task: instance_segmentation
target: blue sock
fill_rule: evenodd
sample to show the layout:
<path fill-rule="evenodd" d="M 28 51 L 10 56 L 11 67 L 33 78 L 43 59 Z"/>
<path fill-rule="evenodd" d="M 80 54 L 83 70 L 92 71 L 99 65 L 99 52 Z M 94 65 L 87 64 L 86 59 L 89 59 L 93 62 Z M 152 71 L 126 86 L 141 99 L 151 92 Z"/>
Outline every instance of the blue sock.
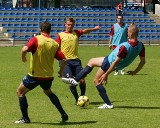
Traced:
<path fill-rule="evenodd" d="M 51 101 L 55 106 L 61 114 L 61 115 L 66 113 L 64 112 L 66 111 L 64 111 L 60 102 L 57 96 L 53 93 L 52 93 L 47 97 L 49 97 Z"/>
<path fill-rule="evenodd" d="M 99 94 L 103 100 L 107 105 L 111 105 L 111 103 L 107 95 L 106 90 L 102 84 L 98 85 L 96 87 L 99 93 Z"/>
<path fill-rule="evenodd" d="M 79 96 L 77 92 L 76 86 L 70 86 L 70 90 L 72 93 L 77 103 Z"/>
<path fill-rule="evenodd" d="M 29 119 L 28 114 L 28 105 L 26 97 L 25 96 L 23 97 L 19 97 L 19 103 L 22 114 L 23 117 Z"/>
<path fill-rule="evenodd" d="M 83 78 L 87 76 L 87 74 L 89 74 L 92 70 L 93 68 L 87 65 L 84 69 L 82 69 L 76 77 L 75 80 L 78 82 Z"/>

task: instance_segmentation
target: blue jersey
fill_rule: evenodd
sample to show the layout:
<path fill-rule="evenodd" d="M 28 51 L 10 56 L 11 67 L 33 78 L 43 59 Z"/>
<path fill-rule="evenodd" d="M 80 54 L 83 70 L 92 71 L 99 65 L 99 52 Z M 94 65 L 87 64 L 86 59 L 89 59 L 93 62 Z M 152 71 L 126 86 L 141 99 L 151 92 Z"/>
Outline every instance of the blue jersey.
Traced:
<path fill-rule="evenodd" d="M 143 48 L 143 46 L 142 42 L 137 42 L 139 43 L 135 46 L 134 47 L 129 44 L 128 42 L 125 42 L 119 45 L 110 53 L 108 57 L 108 62 L 109 60 L 110 65 L 114 62 L 118 54 L 119 50 L 122 45 L 125 46 L 126 50 L 127 50 L 127 54 L 125 58 L 121 59 L 117 66 L 116 65 L 115 69 L 119 69 L 117 70 L 125 68 L 127 66 L 132 63 L 135 58 L 139 55 Z"/>
<path fill-rule="evenodd" d="M 124 26 L 120 26 L 117 22 L 115 25 L 114 23 L 114 35 L 112 41 L 112 45 L 115 45 L 116 46 L 124 42 L 127 42 L 128 38 L 127 34 L 128 26 L 127 24 L 124 24 Z"/>

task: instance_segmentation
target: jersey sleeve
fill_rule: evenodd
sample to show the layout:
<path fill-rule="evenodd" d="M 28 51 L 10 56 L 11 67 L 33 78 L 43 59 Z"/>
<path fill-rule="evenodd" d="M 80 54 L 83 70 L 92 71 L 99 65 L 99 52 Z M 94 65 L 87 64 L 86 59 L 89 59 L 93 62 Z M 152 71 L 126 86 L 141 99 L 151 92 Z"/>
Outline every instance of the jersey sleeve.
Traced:
<path fill-rule="evenodd" d="M 125 46 L 122 45 L 120 48 L 117 56 L 121 59 L 125 58 L 127 54 L 127 50 Z"/>
<path fill-rule="evenodd" d="M 83 36 L 83 31 L 81 30 L 74 30 L 76 33 L 78 37 L 79 38 L 82 34 Z"/>
<path fill-rule="evenodd" d="M 57 60 L 61 60 L 65 59 L 65 57 L 61 50 L 59 49 L 58 49 L 55 55 L 55 57 Z"/>
<path fill-rule="evenodd" d="M 27 47 L 28 45 L 28 52 L 32 52 L 32 54 L 35 53 L 36 50 L 38 46 L 38 41 L 36 37 L 37 36 L 35 36 L 31 38 L 26 45 Z"/>
<path fill-rule="evenodd" d="M 110 33 L 110 36 L 113 36 L 114 34 L 114 25 L 112 25 Z"/>
<path fill-rule="evenodd" d="M 59 33 L 56 38 L 56 42 L 60 45 L 61 43 L 61 39 Z"/>

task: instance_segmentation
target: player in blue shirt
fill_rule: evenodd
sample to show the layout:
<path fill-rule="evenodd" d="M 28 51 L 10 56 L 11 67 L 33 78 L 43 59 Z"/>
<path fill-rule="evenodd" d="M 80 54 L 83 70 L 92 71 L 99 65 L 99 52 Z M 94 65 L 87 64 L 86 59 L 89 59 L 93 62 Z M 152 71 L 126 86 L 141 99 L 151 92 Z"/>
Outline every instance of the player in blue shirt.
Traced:
<path fill-rule="evenodd" d="M 123 17 L 122 15 L 118 15 L 117 18 L 117 23 L 116 23 L 113 25 L 112 25 L 110 33 L 109 48 L 110 49 L 114 50 L 118 45 L 122 43 L 127 41 L 128 39 L 127 32 L 128 28 L 128 24 L 124 23 L 123 21 Z M 116 70 L 114 74 L 114 75 L 118 75 L 118 70 Z M 122 75 L 124 75 L 124 69 L 122 69 L 121 72 Z"/>
<path fill-rule="evenodd" d="M 123 43 L 116 47 L 109 55 L 110 56 L 94 58 L 90 59 L 86 67 L 77 75 L 75 79 L 71 78 L 62 78 L 62 80 L 66 83 L 72 84 L 73 85 L 77 85 L 80 79 L 85 77 L 91 72 L 94 67 L 100 67 L 97 72 L 94 79 L 94 82 L 99 93 L 99 94 L 105 103 L 102 106 L 98 107 L 99 109 L 112 108 L 113 108 L 113 106 L 108 98 L 106 90 L 103 85 L 105 83 L 107 83 L 108 79 L 108 75 L 113 71 L 117 69 L 117 70 L 122 69 L 127 66 L 131 64 L 135 58 L 139 55 L 140 59 L 140 62 L 135 70 L 126 72 L 131 75 L 135 75 L 136 74 L 141 70 L 145 63 L 145 48 L 143 44 L 143 43 L 138 41 L 138 35 L 139 29 L 135 26 L 137 25 L 130 25 L 128 29 L 128 33 L 129 41 Z"/>

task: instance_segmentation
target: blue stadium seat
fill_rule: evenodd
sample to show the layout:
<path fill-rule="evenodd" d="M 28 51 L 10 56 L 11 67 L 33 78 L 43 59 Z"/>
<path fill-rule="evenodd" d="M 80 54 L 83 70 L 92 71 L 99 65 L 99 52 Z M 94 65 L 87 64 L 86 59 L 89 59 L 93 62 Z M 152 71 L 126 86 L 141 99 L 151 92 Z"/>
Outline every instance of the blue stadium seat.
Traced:
<path fill-rule="evenodd" d="M 88 17 L 88 14 L 84 13 L 82 13 L 82 17 Z"/>
<path fill-rule="evenodd" d="M 13 35 L 12 38 L 16 39 L 14 40 L 19 39 L 19 36 L 15 35 Z"/>
<path fill-rule="evenodd" d="M 145 34 L 145 30 L 141 29 L 143 30 L 138 31 L 143 34 L 144 32 Z"/>
<path fill-rule="evenodd" d="M 29 16 L 35 16 L 35 13 L 28 13 Z"/>
<path fill-rule="evenodd" d="M 27 24 L 27 29 L 29 27 L 33 27 L 33 24 Z"/>
<path fill-rule="evenodd" d="M 29 40 L 32 36 L 28 35 L 25 35 L 25 39 Z"/>
<path fill-rule="evenodd" d="M 27 19 L 29 22 L 33 22 L 35 20 L 33 18 L 29 18 Z"/>
<path fill-rule="evenodd" d="M 26 31 L 26 33 L 31 33 L 33 31 L 29 29 L 24 31 Z"/>
<path fill-rule="evenodd" d="M 157 23 L 156 28 L 160 28 L 160 24 L 158 24 Z"/>
<path fill-rule="evenodd" d="M 7 18 L 3 18 L 4 23 L 5 22 L 8 22 L 10 20 Z"/>
<path fill-rule="evenodd" d="M 145 30 L 146 35 L 147 34 L 150 34 L 151 32 L 151 30 L 147 30 L 149 29 Z"/>
<path fill-rule="evenodd" d="M 14 27 L 14 24 L 10 24 L 9 22 L 8 27 Z"/>
<path fill-rule="evenodd" d="M 13 30 L 14 33 L 19 33 L 21 31 L 18 29 Z"/>
<path fill-rule="evenodd" d="M 23 29 L 22 29 L 18 31 L 21 33 L 25 33 L 27 31 Z"/>
<path fill-rule="evenodd" d="M 27 24 L 21 24 L 21 27 L 27 27 Z"/>
<path fill-rule="evenodd" d="M 29 20 L 26 18 L 22 18 L 22 20 L 21 18 L 22 22 L 27 22 Z"/>
<path fill-rule="evenodd" d="M 19 28 L 17 27 L 21 27 L 21 25 L 19 24 L 14 24 L 14 27 Z"/>
<path fill-rule="evenodd" d="M 105 33 L 108 34 L 110 33 L 110 30 L 105 30 Z"/>
<path fill-rule="evenodd" d="M 106 22 L 105 19 L 99 19 L 99 22 Z"/>
<path fill-rule="evenodd" d="M 8 28 L 7 33 L 13 33 L 14 31 L 9 29 Z"/>
<path fill-rule="evenodd" d="M 82 13 L 76 13 L 77 18 L 78 17 L 81 17 L 82 15 Z"/>
<path fill-rule="evenodd" d="M 95 18 L 94 17 L 93 22 L 99 22 L 99 19 Z"/>
<path fill-rule="evenodd" d="M 75 24 L 76 29 L 77 28 L 81 28 L 83 26 L 80 24 Z"/>
<path fill-rule="evenodd" d="M 19 36 L 19 39 L 22 40 L 26 39 L 25 36 Z"/>
<path fill-rule="evenodd" d="M 39 24 L 33 24 L 33 27 L 39 27 Z"/>
<path fill-rule="evenodd" d="M 156 30 L 153 30 L 149 31 L 153 34 L 158 32 Z"/>
<path fill-rule="evenodd" d="M 13 18 L 9 18 L 8 21 L 11 22 L 15 22 L 15 19 Z"/>
<path fill-rule="evenodd" d="M 16 23 L 17 22 L 21 21 L 21 18 L 15 18 Z"/>

